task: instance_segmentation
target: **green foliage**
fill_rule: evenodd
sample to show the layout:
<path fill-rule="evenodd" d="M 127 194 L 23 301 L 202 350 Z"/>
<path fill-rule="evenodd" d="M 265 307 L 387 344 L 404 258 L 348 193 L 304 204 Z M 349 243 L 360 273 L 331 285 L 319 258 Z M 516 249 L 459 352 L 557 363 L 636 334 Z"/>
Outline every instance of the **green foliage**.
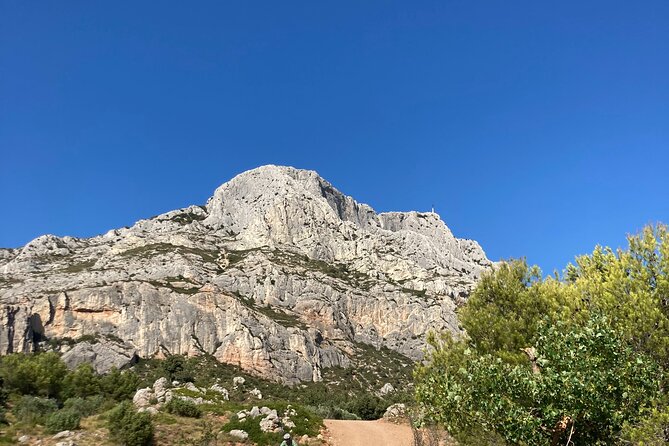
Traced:
<path fill-rule="evenodd" d="M 112 409 L 108 415 L 108 426 L 111 437 L 116 441 L 126 446 L 147 446 L 152 443 L 154 429 L 152 420 L 150 415 L 146 412 L 138 413 L 136 412 L 132 403 L 128 401 L 124 401 Z"/>
<path fill-rule="evenodd" d="M 164 375 L 169 381 L 190 382 L 194 381 L 193 373 L 193 369 L 190 363 L 184 356 L 178 355 L 170 355 L 162 361 L 161 365 L 164 372 Z"/>
<path fill-rule="evenodd" d="M 539 373 L 535 373 L 527 366 L 509 364 L 489 354 L 478 355 L 466 347 L 462 352 L 465 357 L 458 370 L 451 370 L 446 374 L 427 366 L 418 372 L 419 382 L 417 397 L 428 409 L 432 418 L 444 424 L 453 434 L 480 426 L 487 431 L 496 432 L 512 444 L 549 445 L 558 439 L 564 445 L 570 435 L 574 445 L 613 444 L 624 422 L 634 422 L 638 415 L 660 395 L 659 368 L 650 358 L 636 353 L 610 328 L 604 318 L 594 318 L 583 327 L 575 329 L 561 323 L 543 328 L 537 342 L 537 361 L 541 368 Z M 433 356 L 439 356 L 442 346 L 436 344 Z"/>
<path fill-rule="evenodd" d="M 653 227 L 646 227 L 641 234 L 628 237 L 628 249 L 615 252 L 608 248 L 598 247 L 592 255 L 578 257 L 575 265 L 569 265 L 565 275 L 569 287 L 579 299 L 579 309 L 584 313 L 600 312 L 608 316 L 616 330 L 632 343 L 635 349 L 648 353 L 665 367 L 669 367 L 669 232 L 664 224 Z"/>
<path fill-rule="evenodd" d="M 388 405 L 381 399 L 372 394 L 367 393 L 363 393 L 348 404 L 347 410 L 357 415 L 364 420 L 374 420 L 382 417 Z"/>
<path fill-rule="evenodd" d="M 43 424 L 48 415 L 58 410 L 58 406 L 56 400 L 25 395 L 14 405 L 12 412 L 18 421 L 28 424 Z"/>
<path fill-rule="evenodd" d="M 99 383 L 102 393 L 115 401 L 121 401 L 132 398 L 140 383 L 140 378 L 134 371 L 128 370 L 120 371 L 117 369 L 112 369 L 109 373 L 101 377 Z"/>
<path fill-rule="evenodd" d="M 6 388 L 11 391 L 26 395 L 36 395 L 48 397 L 57 397 L 61 389 L 63 379 L 67 373 L 67 368 L 55 352 L 36 354 L 11 354 L 0 358 L 0 376 L 3 380 Z"/>
<path fill-rule="evenodd" d="M 295 427 L 289 430 L 294 437 L 299 437 L 306 434 L 313 438 L 318 434 L 322 425 L 322 418 L 317 415 L 307 408 L 301 405 L 293 405 L 283 402 L 276 402 L 269 404 L 270 409 L 275 409 L 280 417 L 294 412 L 296 413 L 289 418 L 295 423 Z M 240 429 L 246 431 L 249 435 L 249 440 L 259 446 L 272 445 L 280 444 L 283 432 L 275 433 L 261 431 L 258 418 L 254 420 L 239 420 L 237 416 L 233 415 L 229 422 L 223 426 L 223 431 L 229 432 L 234 429 Z"/>
<path fill-rule="evenodd" d="M 90 364 L 86 363 L 80 365 L 73 371 L 64 376 L 62 388 L 63 387 L 62 393 L 65 398 L 76 397 L 86 397 L 100 394 L 101 390 L 101 378 Z"/>
<path fill-rule="evenodd" d="M 313 412 L 320 417 L 325 419 L 348 420 L 358 420 L 361 418 L 359 416 L 346 410 L 339 407 L 324 405 L 313 407 L 309 407 Z"/>
<path fill-rule="evenodd" d="M 522 363 L 525 357 L 520 349 L 533 345 L 536 339 L 538 323 L 547 318 L 553 320 L 562 318 L 565 313 L 569 311 L 570 303 L 558 281 L 551 279 L 541 282 L 541 271 L 536 267 L 529 267 L 524 260 L 518 260 L 508 263 L 503 263 L 495 273 L 484 276 L 472 294 L 466 306 L 461 309 L 459 316 L 463 327 L 476 345 L 478 352 L 492 354 L 500 357 L 507 362 Z"/>
<path fill-rule="evenodd" d="M 627 444 L 643 446 L 663 446 L 669 444 L 669 405 L 663 407 L 655 408 L 636 424 L 626 423 L 623 429 L 621 437 Z"/>
<path fill-rule="evenodd" d="M 57 433 L 66 430 L 74 430 L 79 428 L 81 418 L 81 414 L 74 410 L 70 409 L 63 409 L 53 413 L 46 417 L 45 426 L 48 432 L 53 433 Z"/>
<path fill-rule="evenodd" d="M 198 418 L 202 417 L 202 411 L 196 404 L 191 401 L 180 398 L 175 397 L 170 400 L 163 408 L 169 413 L 185 417 Z"/>
<path fill-rule="evenodd" d="M 522 261 L 507 263 L 483 278 L 459 316 L 468 336 L 457 340 L 433 335 L 428 339 L 432 347 L 427 363 L 416 368 L 417 397 L 430 418 L 446 426 L 462 444 L 493 444 L 503 440 L 511 444 L 538 445 L 570 444 L 579 445 L 620 444 L 623 437 L 633 444 L 651 444 L 669 431 L 664 431 L 663 410 L 650 411 L 664 396 L 668 383 L 666 370 L 669 364 L 669 235 L 665 226 L 647 227 L 640 235 L 629 237 L 629 249 L 615 251 L 599 247 L 590 255 L 577 258 L 576 264 L 567 266 L 563 280 L 558 277 L 542 279 L 539 271 Z"/>
<path fill-rule="evenodd" d="M 87 417 L 100 412 L 109 402 L 103 395 L 97 395 L 84 398 L 78 397 L 66 399 L 62 408 L 72 410 L 78 413 L 83 417 Z"/>

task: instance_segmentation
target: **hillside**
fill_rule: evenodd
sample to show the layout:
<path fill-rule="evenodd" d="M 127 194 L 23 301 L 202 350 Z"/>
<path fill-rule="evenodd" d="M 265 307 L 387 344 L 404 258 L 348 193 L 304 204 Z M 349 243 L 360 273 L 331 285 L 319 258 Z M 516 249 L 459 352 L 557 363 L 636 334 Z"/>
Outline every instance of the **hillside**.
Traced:
<path fill-rule="evenodd" d="M 414 212 L 376 213 L 372 208 L 344 195 L 314 172 L 287 167 L 265 166 L 243 173 L 218 188 L 204 206 L 194 206 L 170 212 L 88 239 L 44 235 L 17 249 L 0 249 L 0 354 L 52 349 L 64 353 L 63 359 L 70 365 L 91 361 L 99 372 L 130 364 L 140 358 L 159 358 L 172 354 L 211 355 L 221 362 L 235 365 L 252 374 L 285 383 L 322 380 L 326 371 L 371 364 L 365 351 L 386 352 L 398 362 L 420 359 L 428 330 L 459 331 L 455 310 L 466 298 L 483 271 L 492 265 L 477 242 L 456 238 L 437 214 Z"/>

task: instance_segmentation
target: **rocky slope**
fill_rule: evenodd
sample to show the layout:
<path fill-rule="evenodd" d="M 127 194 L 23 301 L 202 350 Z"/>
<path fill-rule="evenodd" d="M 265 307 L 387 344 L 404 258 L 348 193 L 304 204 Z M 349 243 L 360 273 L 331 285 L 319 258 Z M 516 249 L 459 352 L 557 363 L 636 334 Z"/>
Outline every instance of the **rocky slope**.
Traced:
<path fill-rule="evenodd" d="M 101 372 L 127 362 L 130 358 L 180 354 L 195 355 L 207 353 L 259 375 L 286 382 L 319 380 L 324 367 L 348 366 L 356 342 L 386 347 L 418 360 L 428 330 L 458 330 L 455 306 L 466 297 L 482 272 L 492 266 L 477 242 L 455 238 L 437 214 L 413 212 L 379 213 L 341 193 L 314 172 L 268 165 L 241 174 L 218 188 L 205 206 L 193 206 L 168 213 L 89 239 L 44 235 L 17 249 L 0 249 L 0 353 L 25 352 L 49 346 L 70 351 L 64 355 L 69 362 L 93 361 Z"/>

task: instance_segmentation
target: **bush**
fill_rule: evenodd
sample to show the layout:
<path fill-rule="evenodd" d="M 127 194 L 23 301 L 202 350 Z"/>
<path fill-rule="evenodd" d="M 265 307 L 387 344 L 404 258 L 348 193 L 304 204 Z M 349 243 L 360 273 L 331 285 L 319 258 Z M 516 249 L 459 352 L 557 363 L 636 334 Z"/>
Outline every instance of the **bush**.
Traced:
<path fill-rule="evenodd" d="M 127 400 L 117 405 L 109 412 L 108 419 L 108 426 L 110 435 L 113 439 L 126 446 L 147 446 L 152 443 L 154 430 L 151 415 L 145 412 L 137 413 L 132 403 Z"/>
<path fill-rule="evenodd" d="M 31 396 L 25 396 L 22 397 L 14 407 L 12 411 L 18 421 L 30 424 L 43 424 L 47 416 L 52 413 L 57 411 L 58 407 L 55 400 Z"/>
<path fill-rule="evenodd" d="M 175 380 L 183 382 L 190 382 L 194 381 L 194 376 L 192 368 L 192 364 L 186 357 L 179 355 L 169 355 L 161 364 L 164 374 L 170 382 Z"/>
<path fill-rule="evenodd" d="M 626 444 L 649 446 L 660 446 L 669 444 L 669 407 L 665 407 L 655 408 L 647 414 L 647 416 L 635 424 L 626 423 L 623 427 L 621 436 Z"/>
<path fill-rule="evenodd" d="M 109 402 L 101 395 L 98 395 L 85 398 L 79 398 L 81 397 L 67 399 L 64 403 L 64 409 L 69 409 L 79 413 L 83 417 L 87 417 L 99 412 L 102 407 Z"/>
<path fill-rule="evenodd" d="M 62 392 L 64 397 L 84 397 L 97 395 L 101 392 L 100 383 L 101 378 L 96 372 L 92 365 L 87 363 L 85 363 L 78 366 L 75 370 L 70 372 L 64 377 L 62 387 L 63 387 Z"/>
<path fill-rule="evenodd" d="M 18 353 L 7 355 L 0 360 L 0 378 L 2 378 L 7 389 L 25 395 L 36 395 L 50 397 L 55 397 L 59 395 L 64 377 L 68 372 L 67 368 L 56 353 L 50 352 L 37 354 L 22 354 Z"/>
<path fill-rule="evenodd" d="M 322 418 L 328 419 L 345 420 L 358 420 L 361 418 L 359 416 L 346 410 L 339 407 L 327 406 L 320 405 L 316 407 L 310 407 L 311 410 L 317 415 Z"/>
<path fill-rule="evenodd" d="M 120 402 L 127 399 L 132 399 L 139 385 L 140 380 L 136 373 L 128 370 L 120 371 L 117 369 L 112 369 L 112 371 L 100 378 L 100 387 L 103 393 L 113 400 Z"/>
<path fill-rule="evenodd" d="M 188 400 L 183 399 L 175 397 L 170 400 L 164 407 L 167 412 L 173 414 L 186 417 L 198 418 L 201 417 L 202 413 L 201 409 L 194 403 Z"/>
<path fill-rule="evenodd" d="M 57 433 L 66 430 L 74 430 L 79 428 L 81 417 L 79 413 L 71 409 L 64 409 L 50 414 L 46 419 L 45 426 L 48 432 L 53 433 Z"/>
<path fill-rule="evenodd" d="M 385 412 L 386 406 L 380 398 L 366 393 L 351 401 L 348 406 L 348 411 L 354 413 L 364 420 L 373 420 L 381 418 Z"/>

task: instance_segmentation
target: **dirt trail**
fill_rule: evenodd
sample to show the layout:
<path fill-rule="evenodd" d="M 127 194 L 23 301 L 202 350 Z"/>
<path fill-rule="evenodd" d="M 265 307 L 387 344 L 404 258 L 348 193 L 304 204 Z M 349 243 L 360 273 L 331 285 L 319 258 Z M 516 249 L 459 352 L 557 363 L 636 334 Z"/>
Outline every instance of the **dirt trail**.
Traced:
<path fill-rule="evenodd" d="M 407 425 L 390 423 L 383 420 L 369 421 L 325 420 L 325 425 L 329 433 L 331 446 L 409 446 L 413 445 L 413 437 L 411 428 Z"/>

